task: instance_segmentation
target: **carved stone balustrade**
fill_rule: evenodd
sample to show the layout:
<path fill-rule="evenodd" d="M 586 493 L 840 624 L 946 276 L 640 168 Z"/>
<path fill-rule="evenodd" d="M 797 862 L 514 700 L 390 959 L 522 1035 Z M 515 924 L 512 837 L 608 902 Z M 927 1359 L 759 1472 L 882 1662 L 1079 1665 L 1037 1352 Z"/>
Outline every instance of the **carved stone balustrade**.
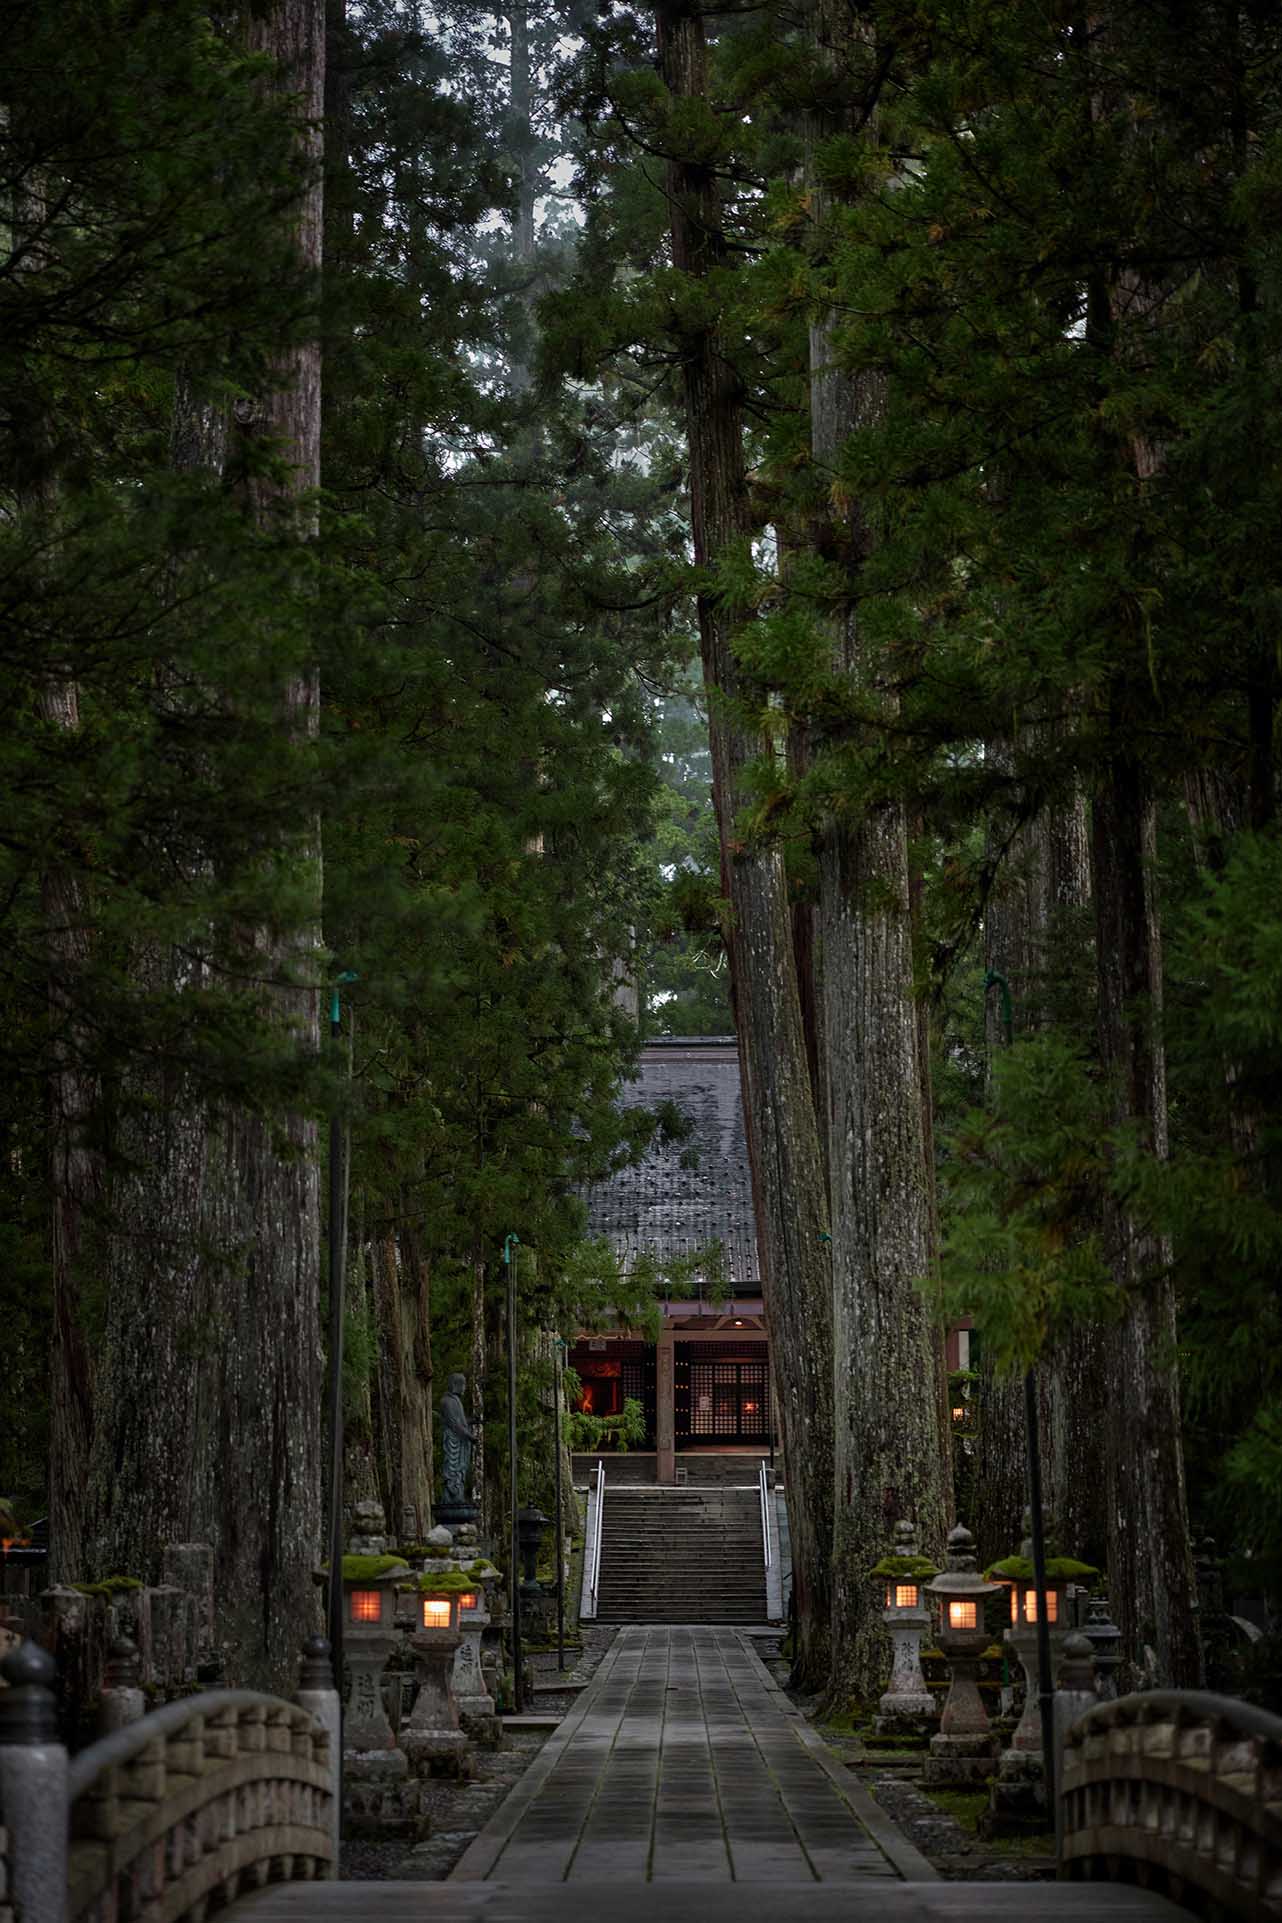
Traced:
<path fill-rule="evenodd" d="M 1282 1719 L 1236 1700 L 1197 1692 L 1156 1691 L 1099 1705 L 1068 1731 L 1063 1764 L 1061 1875 L 1067 1878 L 1138 1882 L 1200 1911 L 1262 1923 L 1282 1918 Z"/>
<path fill-rule="evenodd" d="M 244 1691 L 216 1691 L 173 1703 L 104 1737 L 71 1761 L 68 1777 L 71 1822 L 67 1885 L 66 1923 L 113 1923 L 116 1918 L 177 1920 L 203 1917 L 210 1899 L 221 1903 L 271 1882 L 335 1876 L 333 1806 L 335 1789 L 329 1733 L 308 1710 L 272 1697 Z"/>

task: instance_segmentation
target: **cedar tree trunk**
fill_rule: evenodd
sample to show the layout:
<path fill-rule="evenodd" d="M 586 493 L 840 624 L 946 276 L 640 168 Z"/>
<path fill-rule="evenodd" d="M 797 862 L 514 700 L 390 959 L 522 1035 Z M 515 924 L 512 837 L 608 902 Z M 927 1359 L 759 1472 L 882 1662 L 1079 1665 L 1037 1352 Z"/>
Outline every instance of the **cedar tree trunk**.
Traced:
<path fill-rule="evenodd" d="M 913 923 L 906 808 L 889 799 L 859 814 L 834 809 L 820 839 L 818 920 L 820 1031 L 828 1094 L 827 1156 L 833 1244 L 834 1432 L 835 1494 L 832 1697 L 868 1700 L 884 1688 L 891 1653 L 870 1565 L 890 1547 L 894 1522 L 902 1516 L 916 1521 L 924 1551 L 941 1557 L 952 1499 L 945 1477 L 943 1353 L 932 1312 L 920 1286 L 934 1260 L 933 1170 L 927 1162 L 920 1012 L 914 992 Z M 886 396 L 880 376 L 843 372 L 834 323 L 822 315 L 810 329 L 811 450 L 829 503 L 840 500 L 840 454 L 848 439 L 880 421 Z M 829 509 L 814 536 L 841 585 L 834 592 L 827 621 L 833 670 L 854 679 L 867 703 L 881 702 L 889 719 L 897 701 L 869 654 L 859 621 L 860 578 L 874 535 L 858 503 Z M 812 117 L 808 196 L 822 248 L 826 196 L 815 162 L 815 142 L 836 131 L 861 132 L 845 103 L 857 93 L 863 43 L 849 7 L 818 0 L 811 13 L 816 52 L 842 98 Z"/>
<path fill-rule="evenodd" d="M 780 1430 L 785 1458 L 798 1632 L 797 1673 L 812 1688 L 826 1681 L 832 1523 L 831 1313 L 827 1199 L 798 989 L 786 878 L 781 852 L 742 843 L 736 825 L 748 764 L 768 749 L 763 736 L 737 719 L 731 705 L 748 687 L 731 641 L 738 617 L 706 586 L 698 605 L 724 893 L 731 905 L 728 938 L 746 1117 L 753 1146 L 753 1171 Z M 742 440 L 742 389 L 707 303 L 681 322 L 677 342 L 684 377 L 694 553 L 706 577 L 722 557 L 751 538 L 752 526 Z M 674 266 L 695 281 L 705 281 L 726 256 L 716 172 L 708 159 L 680 151 L 669 156 L 667 175 Z M 702 17 L 682 0 L 661 0 L 656 10 L 661 73 L 675 106 L 706 98 L 707 62 Z"/>

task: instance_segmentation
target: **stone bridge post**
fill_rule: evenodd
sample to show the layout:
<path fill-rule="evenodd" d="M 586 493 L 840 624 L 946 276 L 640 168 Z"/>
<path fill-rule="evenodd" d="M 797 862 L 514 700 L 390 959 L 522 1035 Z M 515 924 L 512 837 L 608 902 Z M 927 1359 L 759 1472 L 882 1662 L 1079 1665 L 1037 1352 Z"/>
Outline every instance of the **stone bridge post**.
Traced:
<path fill-rule="evenodd" d="M 54 1662 L 43 1649 L 28 1639 L 4 1659 L 0 1672 L 9 1687 L 0 1695 L 0 1826 L 6 1831 L 9 1889 L 5 1895 L 20 1923 L 64 1923 L 67 1886 L 68 1814 L 68 1757 L 57 1735 Z"/>

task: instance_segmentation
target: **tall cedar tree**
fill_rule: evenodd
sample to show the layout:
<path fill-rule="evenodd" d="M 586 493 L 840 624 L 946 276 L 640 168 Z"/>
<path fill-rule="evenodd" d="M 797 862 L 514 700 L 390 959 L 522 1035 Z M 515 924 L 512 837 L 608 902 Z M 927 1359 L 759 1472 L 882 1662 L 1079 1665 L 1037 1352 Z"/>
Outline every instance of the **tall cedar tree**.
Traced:
<path fill-rule="evenodd" d="M 923 1549 L 942 1557 L 950 1506 L 945 1436 L 942 1338 L 919 1282 L 933 1266 L 934 1200 L 915 976 L 907 801 L 889 797 L 864 810 L 851 807 L 829 775 L 837 801 L 818 822 L 818 1003 L 828 1109 L 825 1134 L 832 1224 L 835 1505 L 832 1692 L 838 1700 L 872 1698 L 885 1674 L 886 1634 L 868 1576 L 870 1547 L 887 1538 L 900 1515 L 916 1520 Z M 809 732 L 813 775 L 849 746 L 856 755 L 881 749 L 877 717 L 892 728 L 898 703 L 894 681 L 865 638 L 861 615 L 863 569 L 878 535 L 873 516 L 839 484 L 839 469 L 846 442 L 876 427 L 885 409 L 884 378 L 877 369 L 846 370 L 835 314 L 824 304 L 830 250 L 839 243 L 847 192 L 828 183 L 829 140 L 838 140 L 841 165 L 852 141 L 867 147 L 869 180 L 876 180 L 879 115 L 876 46 L 869 23 L 843 1 L 816 0 L 809 21 L 813 59 L 806 183 L 818 304 L 809 327 L 809 420 L 815 503 L 810 528 L 810 558 L 823 564 L 818 603 L 833 683 L 859 687 L 871 722 L 843 741 L 841 728 L 812 722 Z"/>
<path fill-rule="evenodd" d="M 191 1317 L 166 1291 L 207 1244 L 198 1202 L 184 1185 L 157 1204 L 165 1156 L 186 1126 L 192 1080 L 227 1113 L 265 1113 L 300 1097 L 309 1073 L 306 1040 L 261 983 L 262 953 L 246 968 L 247 929 L 271 925 L 290 941 L 307 912 L 305 872 L 280 853 L 282 826 L 316 804 L 308 742 L 281 732 L 280 691 L 315 646 L 310 605 L 300 586 L 301 531 L 290 513 L 264 515 L 174 454 L 175 398 L 194 368 L 221 399 L 275 391 L 281 340 L 297 336 L 309 303 L 295 225 L 303 174 L 294 106 L 270 87 L 271 62 L 212 32 L 204 7 L 179 5 L 139 22 L 133 8 L 63 5 L 6 17 L 4 173 L 23 242 L 4 281 L 4 572 L 10 694 L 4 752 L 12 807 L 5 851 L 6 949 L 14 1013 L 8 1086 L 32 1096 L 43 1065 L 54 1064 L 46 1190 L 35 1154 L 13 1169 L 25 1189 L 40 1188 L 52 1222 L 53 1367 L 50 1506 L 53 1567 L 65 1579 L 113 1573 L 158 1574 L 162 1542 L 228 1528 L 227 1637 L 256 1675 L 284 1677 L 284 1650 L 264 1651 L 264 1583 L 307 1607 L 314 1536 L 305 1422 L 291 1445 L 285 1404 L 313 1405 L 315 1334 L 305 1298 L 315 1265 L 300 1251 L 304 1288 L 285 1369 L 293 1390 L 263 1400 L 275 1359 L 254 1361 L 243 1409 L 189 1393 L 201 1358 L 215 1375 L 219 1305 L 203 1300 Z M 227 1425 L 283 1479 L 286 1460 L 300 1478 L 297 1510 L 276 1524 L 243 1514 L 244 1478 L 230 1495 L 219 1464 Z M 187 1423 L 205 1423 L 204 1468 L 193 1474 Z M 150 1436 L 113 1424 L 125 1406 L 148 1413 Z M 150 1141 L 160 1143 L 159 1169 L 142 1164 Z M 241 1560 L 235 1544 L 265 1530 Z M 140 1496 L 151 1526 L 137 1533 Z"/>
<path fill-rule="evenodd" d="M 797 1674 L 813 1687 L 827 1679 L 833 1513 L 832 1316 L 828 1198 L 803 1025 L 786 876 L 781 849 L 744 840 L 737 817 L 748 796 L 744 776 L 769 743 L 734 711 L 738 701 L 753 696 L 733 642 L 743 612 L 716 577 L 721 562 L 747 547 L 755 527 L 744 450 L 743 389 L 719 332 L 716 285 L 728 256 L 717 164 L 722 143 L 708 89 L 708 63 L 702 11 L 661 3 L 656 10 L 660 71 L 671 102 L 666 137 L 674 295 L 674 344 L 684 381 L 694 559 L 703 576 L 698 606 L 728 927 L 732 990 L 771 1342 L 777 1418 L 787 1461 L 797 1627 Z"/>

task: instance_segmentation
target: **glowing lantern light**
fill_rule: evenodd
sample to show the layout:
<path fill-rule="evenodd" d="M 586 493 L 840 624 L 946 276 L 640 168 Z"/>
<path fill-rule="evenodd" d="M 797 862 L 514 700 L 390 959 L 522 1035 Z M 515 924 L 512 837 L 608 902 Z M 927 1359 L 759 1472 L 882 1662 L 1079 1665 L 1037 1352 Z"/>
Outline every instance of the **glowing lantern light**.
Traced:
<path fill-rule="evenodd" d="M 948 1615 L 948 1627 L 953 1630 L 975 1630 L 978 1626 L 978 1610 L 976 1600 L 949 1600 L 947 1605 Z"/>
<path fill-rule="evenodd" d="M 895 1585 L 894 1606 L 901 1609 L 914 1609 L 918 1608 L 919 1589 L 917 1584 L 905 1583 Z"/>
<path fill-rule="evenodd" d="M 467 1592 L 461 1594 L 459 1598 L 459 1607 L 461 1612 L 474 1611 L 477 1606 L 477 1598 L 475 1593 Z"/>
<path fill-rule="evenodd" d="M 423 1597 L 423 1627 L 428 1628 L 439 1628 L 448 1629 L 451 1625 L 451 1605 L 448 1597 L 429 1597 Z"/>
<path fill-rule="evenodd" d="M 354 1589 L 349 1592 L 350 1596 L 350 1620 L 355 1623 L 381 1623 L 382 1606 L 381 1593 L 378 1589 Z"/>

